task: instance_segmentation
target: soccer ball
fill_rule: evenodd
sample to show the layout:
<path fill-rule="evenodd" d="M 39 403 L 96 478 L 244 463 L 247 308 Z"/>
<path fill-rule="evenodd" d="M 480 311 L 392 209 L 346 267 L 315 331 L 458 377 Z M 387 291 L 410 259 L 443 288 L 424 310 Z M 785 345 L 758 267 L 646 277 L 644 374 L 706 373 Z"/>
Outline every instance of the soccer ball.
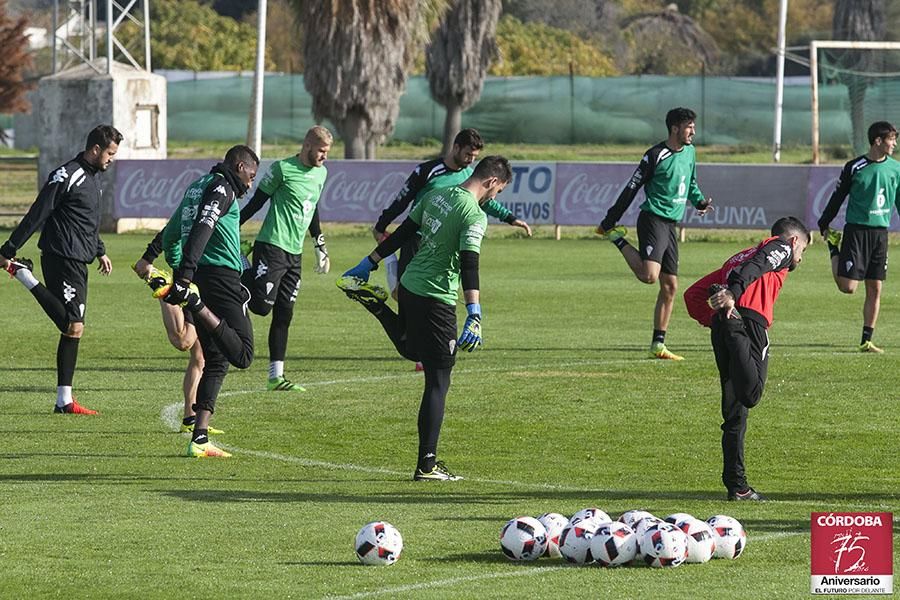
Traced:
<path fill-rule="evenodd" d="M 547 547 L 544 554 L 554 558 L 559 558 L 561 555 L 559 549 L 559 538 L 563 528 L 568 524 L 568 519 L 564 516 L 558 513 L 544 513 L 538 517 L 538 521 L 545 527 L 547 538 Z"/>
<path fill-rule="evenodd" d="M 747 542 L 746 534 L 740 522 L 731 517 L 723 515 L 716 515 L 707 519 L 707 523 L 712 530 L 713 537 L 715 541 L 715 545 L 714 558 L 737 559 L 745 549 Z"/>
<path fill-rule="evenodd" d="M 707 562 L 712 558 L 716 548 L 716 542 L 711 529 L 706 522 L 690 516 L 689 518 L 680 520 L 674 524 L 686 534 L 688 543 L 688 552 L 687 563 L 703 563 Z"/>
<path fill-rule="evenodd" d="M 534 517 L 524 516 L 512 519 L 505 524 L 500 533 L 500 545 L 502 552 L 511 560 L 534 561 L 546 552 L 547 546 L 547 534 L 544 525 Z"/>
<path fill-rule="evenodd" d="M 356 554 L 361 563 L 368 565 L 392 565 L 399 559 L 403 546 L 402 537 L 397 529 L 389 523 L 382 521 L 376 521 L 367 524 L 357 533 L 355 544 Z"/>
<path fill-rule="evenodd" d="M 649 527 L 640 539 L 640 551 L 643 559 L 650 567 L 675 567 L 683 563 L 687 558 L 687 537 L 681 529 L 669 523 L 661 522 Z"/>
<path fill-rule="evenodd" d="M 559 540 L 559 549 L 562 556 L 567 562 L 578 564 L 589 564 L 595 562 L 591 549 L 591 542 L 601 524 L 589 519 L 574 523 L 570 523 L 563 528 Z"/>
<path fill-rule="evenodd" d="M 611 522 L 611 519 L 607 513 L 598 508 L 590 507 L 592 508 L 585 508 L 577 512 L 569 519 L 569 523 L 576 524 L 585 520 L 592 520 L 599 524 L 602 523 Z"/>
<path fill-rule="evenodd" d="M 666 522 L 677 525 L 681 522 L 696 518 L 691 515 L 687 513 L 674 513 L 662 519 Z"/>
<path fill-rule="evenodd" d="M 633 529 L 639 540 L 643 537 L 647 530 L 652 526 L 664 523 L 664 521 L 652 515 L 640 519 L 633 528 Z"/>
<path fill-rule="evenodd" d="M 635 530 L 638 522 L 647 517 L 655 517 L 649 512 L 642 510 L 629 510 L 619 516 L 618 521 L 619 521 L 627 525 L 633 530 Z"/>
<path fill-rule="evenodd" d="M 624 523 L 615 521 L 602 524 L 596 532 L 591 541 L 591 553 L 594 558 L 601 566 L 612 567 L 626 564 L 636 557 L 638 546 L 638 541 L 634 532 Z"/>

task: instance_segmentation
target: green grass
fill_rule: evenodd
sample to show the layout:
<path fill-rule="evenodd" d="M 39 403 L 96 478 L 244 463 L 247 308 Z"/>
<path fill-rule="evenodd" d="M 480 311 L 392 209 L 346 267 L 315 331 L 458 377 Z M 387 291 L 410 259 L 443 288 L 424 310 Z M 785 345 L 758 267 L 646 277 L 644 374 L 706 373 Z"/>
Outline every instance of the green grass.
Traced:
<path fill-rule="evenodd" d="M 258 356 L 252 368 L 228 376 L 214 421 L 236 457 L 226 461 L 182 459 L 187 442 L 168 421 L 180 411 L 180 379 L 187 358 L 167 345 L 157 306 L 126 265 L 138 257 L 150 236 L 106 236 L 115 269 L 108 279 L 92 273 L 87 325 L 75 385 L 79 401 L 102 412 L 97 418 L 53 416 L 56 332 L 17 281 L 0 280 L 4 358 L 0 373 L 3 448 L 0 452 L 0 597 L 254 597 L 319 598 L 327 596 L 470 598 L 545 597 L 562 590 L 603 598 L 717 598 L 734 596 L 801 598 L 809 592 L 809 516 L 811 511 L 899 510 L 900 464 L 897 460 L 896 374 L 900 368 L 900 291 L 888 280 L 875 340 L 888 350 L 882 357 L 857 354 L 862 298 L 838 294 L 828 272 L 824 247 L 811 247 L 801 268 L 789 277 L 775 313 L 768 390 L 752 413 L 746 447 L 750 481 L 774 501 L 753 505 L 726 503 L 720 481 L 719 388 L 706 331 L 689 320 L 680 300 L 669 329 L 668 344 L 687 359 L 677 364 L 646 359 L 656 288 L 636 282 L 613 247 L 595 239 L 527 240 L 493 236 L 484 243 L 482 283 L 486 348 L 459 358 L 449 396 L 439 455 L 468 479 L 452 483 L 413 483 L 416 414 L 423 381 L 393 350 L 373 319 L 334 288 L 334 279 L 372 247 L 363 235 L 331 235 L 332 274 L 319 277 L 308 268 L 292 327 L 286 373 L 309 386 L 300 396 L 265 394 L 268 320 L 254 317 Z M 570 568 L 548 558 L 528 565 L 508 563 L 497 547 L 499 528 L 511 517 L 553 511 L 569 514 L 593 504 L 614 515 L 642 507 L 655 513 L 729 514 L 741 520 L 750 534 L 747 550 L 739 560 L 682 566 L 675 570 Z M 364 522 L 385 518 L 399 528 L 406 541 L 402 559 L 391 568 L 362 568 L 353 555 L 352 538 Z M 744 243 L 703 242 L 682 245 L 682 287 L 720 264 Z M 34 240 L 21 254 L 36 255 Z"/>

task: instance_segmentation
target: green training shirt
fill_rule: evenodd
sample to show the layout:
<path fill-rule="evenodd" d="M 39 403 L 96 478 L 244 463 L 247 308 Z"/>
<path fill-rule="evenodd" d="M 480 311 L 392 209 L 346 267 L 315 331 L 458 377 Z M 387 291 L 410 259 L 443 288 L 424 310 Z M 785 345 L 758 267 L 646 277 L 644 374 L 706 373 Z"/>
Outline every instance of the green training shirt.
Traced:
<path fill-rule="evenodd" d="M 456 304 L 460 282 L 459 252 L 466 250 L 480 253 L 480 246 L 487 227 L 487 217 L 472 194 L 458 185 L 449 188 L 437 189 L 422 197 L 413 208 L 409 217 L 420 226 L 421 247 L 406 269 L 401 279 L 402 285 L 411 292 L 421 296 L 430 297 L 450 305 Z"/>
<path fill-rule="evenodd" d="M 892 210 L 897 204 L 897 191 L 900 186 L 900 163 L 887 155 L 883 161 L 873 162 L 863 155 L 845 164 L 835 190 L 826 210 L 832 209 L 835 214 L 843 200 L 849 195 L 846 214 L 846 223 L 876 228 L 887 228 L 890 224 Z M 837 204 L 832 207 L 832 201 Z"/>
<path fill-rule="evenodd" d="M 301 254 L 306 233 L 320 197 L 327 175 L 326 167 L 306 167 L 296 155 L 273 163 L 259 185 L 259 189 L 271 197 L 270 206 L 256 240 L 276 246 L 291 254 Z"/>
<path fill-rule="evenodd" d="M 474 171 L 474 166 L 470 165 L 458 171 L 447 170 L 431 178 L 417 194 L 417 201 L 433 190 L 447 188 L 461 184 L 471 176 Z M 488 215 L 503 221 L 513 213 L 493 198 L 480 207 Z"/>
<path fill-rule="evenodd" d="M 695 150 L 693 145 L 686 145 L 679 152 L 674 152 L 662 143 L 662 148 L 647 158 L 656 161 L 652 173 L 644 186 L 646 201 L 640 205 L 640 209 L 677 222 L 682 220 L 688 199 L 696 207 L 705 199 L 696 182 Z"/>

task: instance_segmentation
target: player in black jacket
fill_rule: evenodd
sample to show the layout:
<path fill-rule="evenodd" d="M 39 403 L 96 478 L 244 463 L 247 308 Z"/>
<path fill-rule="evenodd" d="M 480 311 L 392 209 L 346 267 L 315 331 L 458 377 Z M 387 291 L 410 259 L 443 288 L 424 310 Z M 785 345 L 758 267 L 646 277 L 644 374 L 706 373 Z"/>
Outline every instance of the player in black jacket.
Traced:
<path fill-rule="evenodd" d="M 109 275 L 112 265 L 99 234 L 101 211 L 101 192 L 96 175 L 111 165 L 123 135 L 111 125 L 99 125 L 88 134 L 85 150 L 53 171 L 26 215 L 0 249 L 0 268 L 4 268 L 31 292 L 45 312 L 61 332 L 57 353 L 57 398 L 54 413 L 94 415 L 98 412 L 79 406 L 72 394 L 72 386 L 77 359 L 79 341 L 83 333 L 87 295 L 88 265 L 98 258 L 100 274 Z M 39 228 L 41 232 L 38 246 L 42 252 L 41 264 L 46 286 L 38 282 L 33 273 L 33 262 L 24 258 L 16 258 L 16 253 Z"/>

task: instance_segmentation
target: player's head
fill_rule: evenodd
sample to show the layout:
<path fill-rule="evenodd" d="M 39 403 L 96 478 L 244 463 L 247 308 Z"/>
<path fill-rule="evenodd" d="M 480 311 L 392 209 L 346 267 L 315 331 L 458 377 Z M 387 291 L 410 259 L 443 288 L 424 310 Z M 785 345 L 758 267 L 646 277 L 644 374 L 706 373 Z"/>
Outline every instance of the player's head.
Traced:
<path fill-rule="evenodd" d="M 224 162 L 226 166 L 231 168 L 237 175 L 240 180 L 248 187 L 251 185 L 257 173 L 259 163 L 259 159 L 255 152 L 249 147 L 245 145 L 235 145 L 228 150 L 225 156 Z"/>
<path fill-rule="evenodd" d="M 871 146 L 876 147 L 883 152 L 887 154 L 892 154 L 897 144 L 897 128 L 889 122 L 885 121 L 878 121 L 869 126 L 868 133 L 868 139 Z"/>
<path fill-rule="evenodd" d="M 696 114 L 692 109 L 681 107 L 671 109 L 667 114 L 665 120 L 668 133 L 670 137 L 674 136 L 679 144 L 684 145 L 691 144 L 695 133 L 695 128 Z"/>
<path fill-rule="evenodd" d="M 326 159 L 333 143 L 333 137 L 331 133 L 327 128 L 318 125 L 310 128 L 306 133 L 300 153 L 301 162 L 308 167 L 318 167 L 322 166 Z"/>
<path fill-rule="evenodd" d="M 512 178 L 512 170 L 509 162 L 504 156 L 492 155 L 482 158 L 476 166 L 471 178 L 479 182 L 482 194 L 479 199 L 481 203 L 494 198 L 503 190 Z"/>
<path fill-rule="evenodd" d="M 101 171 L 107 170 L 113 161 L 118 149 L 118 144 L 123 140 L 123 135 L 116 129 L 110 125 L 98 125 L 88 134 L 85 146 L 85 150 L 83 156 L 86 161 Z"/>
<path fill-rule="evenodd" d="M 773 225 L 771 231 L 772 236 L 777 236 L 783 241 L 791 243 L 793 255 L 791 269 L 792 270 L 801 262 L 803 253 L 807 246 L 811 241 L 811 235 L 809 230 L 802 221 L 795 217 L 791 216 L 779 218 Z"/>
<path fill-rule="evenodd" d="M 460 131 L 454 139 L 453 146 L 447 162 L 452 162 L 451 167 L 463 168 L 474 162 L 478 157 L 484 146 L 484 142 L 478 131 L 472 128 L 467 128 Z"/>

